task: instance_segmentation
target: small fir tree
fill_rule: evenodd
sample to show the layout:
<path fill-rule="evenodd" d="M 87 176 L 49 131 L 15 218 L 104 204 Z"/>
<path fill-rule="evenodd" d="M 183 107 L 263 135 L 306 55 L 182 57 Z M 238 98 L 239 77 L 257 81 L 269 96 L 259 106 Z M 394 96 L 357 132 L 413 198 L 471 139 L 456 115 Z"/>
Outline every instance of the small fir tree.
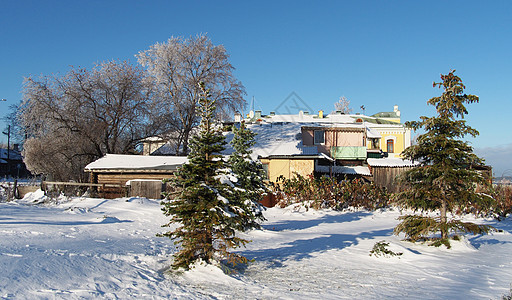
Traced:
<path fill-rule="evenodd" d="M 460 78 L 452 71 L 446 75 L 441 75 L 442 82 L 432 84 L 444 90 L 441 96 L 430 99 L 427 103 L 436 107 L 437 115 L 433 117 L 421 116 L 421 121 L 408 122 L 405 124 L 415 130 L 422 129 L 426 132 L 418 137 L 417 144 L 409 147 L 402 153 L 404 158 L 419 162 L 420 166 L 403 173 L 398 179 L 399 183 L 404 184 L 408 188 L 397 195 L 398 204 L 405 208 L 423 211 L 430 211 L 439 210 L 439 217 L 435 218 L 422 216 L 410 215 L 401 217 L 402 222 L 395 228 L 395 234 L 405 233 L 406 237 L 412 241 L 428 239 L 430 235 L 440 232 L 440 239 L 435 239 L 434 245 L 444 244 L 449 247 L 449 232 L 458 232 L 478 234 L 488 232 L 492 227 L 452 220 L 448 221 L 447 212 L 458 214 L 466 212 L 478 213 L 487 211 L 492 203 L 492 198 L 484 194 L 477 193 L 474 188 L 479 184 L 483 185 L 487 184 L 485 178 L 472 167 L 483 164 L 483 160 L 476 156 L 468 142 L 461 140 L 467 135 L 474 137 L 478 136 L 478 131 L 468 126 L 463 118 L 468 112 L 464 104 L 479 102 L 478 96 L 464 94 L 465 87 Z"/>
<path fill-rule="evenodd" d="M 265 176 L 265 172 L 262 165 L 259 161 L 252 160 L 251 156 L 252 152 L 251 147 L 254 146 L 256 133 L 247 128 L 244 122 L 241 121 L 240 128 L 233 126 L 233 130 L 234 136 L 231 142 L 232 147 L 234 151 L 230 156 L 228 161 L 233 173 L 237 179 L 234 184 L 236 188 L 236 202 L 242 210 L 245 217 L 241 230 L 256 228 L 260 228 L 258 221 L 265 220 L 262 213 L 264 209 L 260 203 L 263 198 L 264 194 L 268 192 L 268 188 L 264 182 Z"/>
<path fill-rule="evenodd" d="M 246 222 L 245 217 L 235 203 L 227 199 L 233 199 L 235 191 L 232 183 L 226 180 L 225 172 L 226 164 L 219 153 L 225 149 L 225 139 L 220 129 L 213 121 L 215 106 L 215 101 L 211 100 L 209 93 L 201 83 L 203 95 L 200 100 L 200 107 L 199 111 L 201 118 L 199 134 L 191 139 L 190 147 L 191 151 L 188 156 L 189 162 L 182 166 L 178 173 L 176 183 L 182 190 L 176 198 L 167 202 L 163 202 L 163 211 L 166 216 L 171 216 L 170 222 L 162 226 L 168 227 L 175 223 L 179 224 L 177 228 L 161 235 L 175 240 L 175 244 L 181 244 L 181 250 L 174 255 L 173 269 L 183 268 L 187 270 L 198 260 L 210 263 L 227 259 L 231 262 L 247 261 L 243 257 L 229 252 L 229 249 L 245 245 L 249 241 L 235 236 L 235 230 L 241 228 L 240 223 Z"/>

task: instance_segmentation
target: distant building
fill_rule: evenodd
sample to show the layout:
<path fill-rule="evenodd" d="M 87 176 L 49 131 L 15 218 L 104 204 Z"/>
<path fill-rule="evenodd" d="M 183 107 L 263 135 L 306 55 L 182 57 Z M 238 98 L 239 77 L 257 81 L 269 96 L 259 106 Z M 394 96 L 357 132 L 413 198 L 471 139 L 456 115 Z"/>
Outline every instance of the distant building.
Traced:
<path fill-rule="evenodd" d="M 151 189 L 138 194 L 132 194 L 129 196 L 140 196 L 152 198 L 160 199 L 163 186 L 161 181 L 173 178 L 177 169 L 187 161 L 187 157 L 177 156 L 152 156 L 132 155 L 108 154 L 103 157 L 89 164 L 85 167 L 85 171 L 89 173 L 90 183 L 101 184 L 98 192 L 102 194 L 106 198 L 115 198 L 125 196 L 126 186 L 131 181 L 146 181 L 152 185 L 154 181 L 161 183 L 156 192 Z"/>
<path fill-rule="evenodd" d="M 31 175 L 27 169 L 22 157 L 21 153 L 19 150 L 18 145 L 14 145 L 14 149 L 7 150 L 6 148 L 0 148 L 0 177 L 24 178 Z"/>

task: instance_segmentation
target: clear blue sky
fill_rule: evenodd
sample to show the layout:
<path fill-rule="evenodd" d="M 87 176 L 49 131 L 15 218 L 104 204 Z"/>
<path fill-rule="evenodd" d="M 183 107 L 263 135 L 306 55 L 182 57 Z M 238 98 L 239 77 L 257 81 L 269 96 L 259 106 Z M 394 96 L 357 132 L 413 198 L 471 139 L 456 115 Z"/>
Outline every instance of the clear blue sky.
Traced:
<path fill-rule="evenodd" d="M 512 134 L 510 123 L 512 75 L 512 1 L 232 1 L 23 1 L 0 0 L 0 97 L 9 101 L 0 103 L 1 116 L 5 114 L 9 105 L 20 101 L 23 76 L 68 72 L 70 65 L 90 68 L 94 63 L 114 59 L 136 61 L 134 55 L 157 42 L 163 42 L 172 36 L 190 36 L 206 32 L 215 44 L 223 44 L 229 53 L 237 77 L 246 86 L 248 103 L 254 96 L 255 108 L 267 113 L 276 108 L 292 91 L 300 96 L 312 110 L 332 111 L 334 103 L 343 95 L 349 99 L 354 112 L 360 112 L 359 106 L 365 105 L 367 114 L 392 110 L 393 105 L 399 105 L 403 120 L 417 120 L 422 115 L 432 116 L 434 109 L 426 105 L 427 99 L 440 94 L 440 90 L 432 87 L 432 82 L 440 80 L 439 75 L 455 69 L 466 85 L 466 92 L 480 96 L 480 103 L 469 106 L 468 124 L 480 131 L 480 137 L 471 140 L 474 147 L 493 165 L 498 176 L 505 172 L 512 174 Z M 500 155 L 508 160 L 498 163 Z"/>

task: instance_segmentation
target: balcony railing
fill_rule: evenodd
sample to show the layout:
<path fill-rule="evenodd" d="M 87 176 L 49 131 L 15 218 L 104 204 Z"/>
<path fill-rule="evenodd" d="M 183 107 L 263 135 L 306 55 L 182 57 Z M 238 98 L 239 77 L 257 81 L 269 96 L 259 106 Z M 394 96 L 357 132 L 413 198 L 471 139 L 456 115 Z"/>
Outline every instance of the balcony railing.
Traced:
<path fill-rule="evenodd" d="M 340 146 L 336 147 L 331 147 L 330 149 L 331 153 L 331 157 L 335 159 L 352 160 L 362 160 L 366 159 L 367 155 L 366 147 L 362 146 Z"/>

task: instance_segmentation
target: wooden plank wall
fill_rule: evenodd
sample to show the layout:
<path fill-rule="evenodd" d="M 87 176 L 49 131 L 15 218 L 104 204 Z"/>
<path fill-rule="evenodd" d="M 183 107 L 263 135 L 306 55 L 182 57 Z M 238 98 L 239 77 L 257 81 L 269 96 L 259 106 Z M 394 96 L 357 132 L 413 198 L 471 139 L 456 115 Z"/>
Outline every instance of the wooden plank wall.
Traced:
<path fill-rule="evenodd" d="M 136 179 L 140 179 L 161 180 L 175 177 L 173 173 L 151 173 L 147 172 L 145 173 L 96 173 L 97 179 L 97 183 L 102 184 L 115 184 L 122 185 L 123 188 L 118 188 L 106 187 L 104 191 L 98 191 L 105 193 L 105 197 L 110 199 L 127 196 L 127 190 L 125 187 L 127 181 Z M 143 195 L 136 195 L 139 196 L 145 196 Z M 154 193 L 150 194 L 154 196 Z M 161 199 L 159 197 L 155 199 Z"/>
<path fill-rule="evenodd" d="M 140 181 L 134 180 L 136 181 L 131 181 L 130 185 L 129 194 L 132 197 L 144 197 L 150 199 L 162 199 L 163 183 L 161 180 L 144 181 Z"/>
<path fill-rule="evenodd" d="M 400 186 L 394 182 L 395 178 L 400 174 L 405 171 L 410 169 L 413 167 L 372 167 L 372 170 L 374 182 L 377 186 L 384 187 L 386 188 L 388 192 L 394 193 L 400 191 Z"/>

